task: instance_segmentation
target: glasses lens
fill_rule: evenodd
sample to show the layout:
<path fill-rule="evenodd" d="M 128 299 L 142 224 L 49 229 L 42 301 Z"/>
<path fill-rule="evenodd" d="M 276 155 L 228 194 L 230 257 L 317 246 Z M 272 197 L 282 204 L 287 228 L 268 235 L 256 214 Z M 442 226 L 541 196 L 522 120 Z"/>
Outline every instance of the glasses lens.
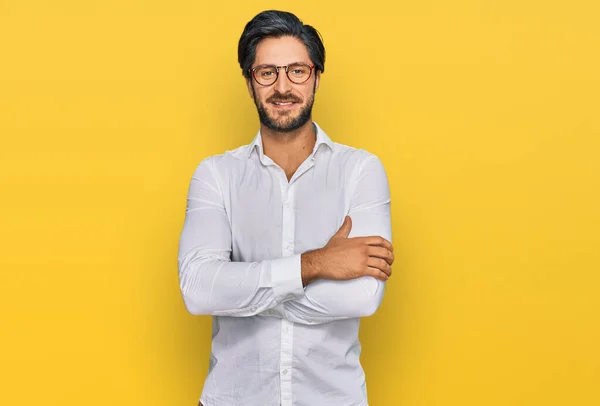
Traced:
<path fill-rule="evenodd" d="M 309 65 L 303 64 L 291 64 L 288 69 L 288 78 L 293 82 L 298 84 L 306 82 L 309 78 L 311 74 L 311 69 Z"/>
<path fill-rule="evenodd" d="M 264 66 L 257 68 L 254 74 L 256 80 L 262 85 L 269 85 L 275 82 L 277 77 L 277 71 L 275 67 L 271 66 Z"/>

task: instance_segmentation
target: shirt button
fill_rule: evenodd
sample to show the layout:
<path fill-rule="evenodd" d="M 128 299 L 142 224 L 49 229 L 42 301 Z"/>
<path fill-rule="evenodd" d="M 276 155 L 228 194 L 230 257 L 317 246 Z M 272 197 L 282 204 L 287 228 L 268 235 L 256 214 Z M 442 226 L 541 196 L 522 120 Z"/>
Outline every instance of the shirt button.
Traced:
<path fill-rule="evenodd" d="M 284 205 L 285 208 L 289 208 L 290 206 L 290 204 L 286 202 Z"/>
<path fill-rule="evenodd" d="M 289 370 L 285 369 L 282 371 L 285 376 L 288 372 L 288 371 Z"/>
<path fill-rule="evenodd" d="M 287 297 L 287 299 L 292 300 L 295 298 L 293 294 L 288 294 Z"/>
<path fill-rule="evenodd" d="M 289 332 L 289 328 L 288 327 L 284 327 L 284 332 L 287 333 Z"/>

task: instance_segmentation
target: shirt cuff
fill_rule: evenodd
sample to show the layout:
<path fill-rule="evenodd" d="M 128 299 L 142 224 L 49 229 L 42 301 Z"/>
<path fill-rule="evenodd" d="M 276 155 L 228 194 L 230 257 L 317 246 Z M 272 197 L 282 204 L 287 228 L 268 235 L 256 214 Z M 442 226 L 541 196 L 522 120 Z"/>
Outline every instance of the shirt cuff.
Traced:
<path fill-rule="evenodd" d="M 281 303 L 285 301 L 298 299 L 304 296 L 304 291 L 301 274 L 301 254 L 299 254 L 274 260 L 271 261 L 271 278 L 276 302 Z"/>

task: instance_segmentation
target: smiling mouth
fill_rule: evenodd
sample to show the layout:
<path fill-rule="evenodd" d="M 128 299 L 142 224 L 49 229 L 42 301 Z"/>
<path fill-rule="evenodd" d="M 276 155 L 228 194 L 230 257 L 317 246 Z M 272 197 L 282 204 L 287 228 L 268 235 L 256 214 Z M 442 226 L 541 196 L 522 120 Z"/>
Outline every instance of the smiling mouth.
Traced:
<path fill-rule="evenodd" d="M 288 101 L 290 102 L 274 102 L 272 103 L 276 105 L 283 106 L 291 105 L 295 102 Z"/>

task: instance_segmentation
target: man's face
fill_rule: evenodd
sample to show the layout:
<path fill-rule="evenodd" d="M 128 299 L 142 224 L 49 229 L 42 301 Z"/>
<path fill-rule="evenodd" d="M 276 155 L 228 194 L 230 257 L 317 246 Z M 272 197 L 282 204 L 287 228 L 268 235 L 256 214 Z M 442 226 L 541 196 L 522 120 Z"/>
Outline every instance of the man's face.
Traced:
<path fill-rule="evenodd" d="M 319 74 L 313 69 L 312 75 L 306 83 L 296 84 L 290 81 L 286 74 L 284 68 L 280 68 L 278 77 L 275 83 L 269 86 L 263 86 L 259 84 L 252 78 L 247 81 L 248 89 L 256 105 L 261 123 L 271 130 L 279 132 L 289 132 L 299 128 L 310 120 L 314 99 L 314 95 L 319 83 Z M 296 62 L 300 62 L 312 65 L 305 45 L 299 40 L 293 37 L 286 36 L 279 38 L 267 38 L 261 41 L 257 47 L 253 68 L 259 65 L 268 64 L 279 66 L 289 65 Z"/>

